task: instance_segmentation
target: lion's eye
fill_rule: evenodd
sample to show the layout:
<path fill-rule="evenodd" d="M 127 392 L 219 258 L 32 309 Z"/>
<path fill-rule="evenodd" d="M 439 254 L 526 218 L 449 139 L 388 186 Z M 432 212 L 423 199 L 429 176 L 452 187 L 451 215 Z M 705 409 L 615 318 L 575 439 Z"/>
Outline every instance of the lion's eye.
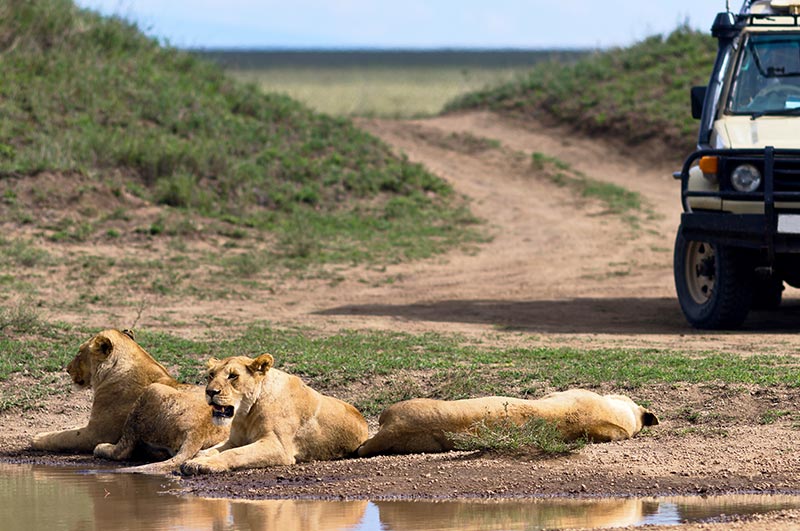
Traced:
<path fill-rule="evenodd" d="M 236 373 L 229 373 L 228 378 L 230 380 L 234 380 L 238 378 L 238 374 Z"/>
<path fill-rule="evenodd" d="M 209 372 L 207 375 L 207 380 L 210 381 L 214 378 L 215 374 L 213 372 Z"/>

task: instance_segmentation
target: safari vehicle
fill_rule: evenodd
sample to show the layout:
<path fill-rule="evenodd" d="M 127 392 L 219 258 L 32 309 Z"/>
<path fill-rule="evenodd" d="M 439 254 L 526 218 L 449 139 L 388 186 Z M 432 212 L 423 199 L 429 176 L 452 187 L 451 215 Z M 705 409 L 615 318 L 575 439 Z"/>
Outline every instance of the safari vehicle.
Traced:
<path fill-rule="evenodd" d="M 800 0 L 745 1 L 738 15 L 728 11 L 716 15 L 711 34 L 718 39 L 718 53 L 708 86 L 691 88 L 692 115 L 700 120 L 698 149 L 688 157 L 680 173 L 683 211 L 674 249 L 674 272 L 677 294 L 684 315 L 693 327 L 708 329 L 734 328 L 740 326 L 751 309 L 773 309 L 780 305 L 785 283 L 800 288 Z"/>

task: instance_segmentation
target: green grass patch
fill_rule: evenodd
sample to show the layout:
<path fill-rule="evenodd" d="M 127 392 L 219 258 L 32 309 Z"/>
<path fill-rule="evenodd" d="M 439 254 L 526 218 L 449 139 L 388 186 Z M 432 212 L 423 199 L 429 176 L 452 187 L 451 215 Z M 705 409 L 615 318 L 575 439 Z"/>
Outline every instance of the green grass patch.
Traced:
<path fill-rule="evenodd" d="M 29 335 L 38 333 L 41 331 L 49 331 L 50 327 L 44 324 L 41 320 L 39 312 L 34 302 L 27 299 L 5 307 L 0 307 L 0 333 Z"/>
<path fill-rule="evenodd" d="M 257 355 L 268 352 L 275 356 L 277 367 L 302 377 L 313 386 L 321 389 L 342 388 L 354 383 L 415 371 L 429 371 L 429 396 L 449 399 L 488 394 L 538 395 L 541 388 L 595 387 L 601 384 L 628 390 L 656 383 L 720 383 L 800 387 L 800 368 L 795 357 L 764 355 L 742 357 L 718 352 L 689 356 L 678 352 L 649 349 L 585 349 L 563 348 L 501 348 L 477 347 L 458 336 L 431 334 L 418 335 L 383 332 L 362 333 L 346 332 L 324 337 L 316 337 L 303 330 L 276 329 L 268 325 L 253 325 L 237 336 L 190 340 L 161 332 L 137 331 L 137 339 L 142 346 L 171 369 L 184 382 L 201 382 L 205 360 L 212 356 Z M 92 332 L 64 325 L 44 323 L 37 318 L 32 321 L 24 319 L 18 324 L 12 319 L 0 328 L 0 380 L 6 380 L 16 373 L 39 375 L 61 371 Z M 410 379 L 377 391 L 364 401 L 370 411 L 378 411 L 387 405 L 418 392 Z"/>
<path fill-rule="evenodd" d="M 66 182 L 89 180 L 92 184 L 77 190 L 112 194 L 119 199 L 123 189 L 164 207 L 274 234 L 282 242 L 284 255 L 299 258 L 293 265 L 340 261 L 383 260 L 388 246 L 398 247 L 391 260 L 439 253 L 465 240 L 480 238 L 463 204 L 448 184 L 402 157 L 394 155 L 384 143 L 359 129 L 348 119 L 318 113 L 286 95 L 262 92 L 256 85 L 237 82 L 218 67 L 189 53 L 163 47 L 143 35 L 135 25 L 118 18 L 104 18 L 75 6 L 70 0 L 11 1 L 0 5 L 0 75 L 4 81 L 0 90 L 0 175 L 24 177 L 48 172 L 63 176 Z M 52 242 L 86 241 L 97 233 L 113 239 L 124 236 L 94 221 L 62 219 L 49 228 Z M 170 224 L 170 216 L 141 229 L 141 236 L 181 236 L 198 232 L 192 224 Z M 3 190 L 2 203 L 20 209 L 18 192 L 10 188 Z M 54 189 L 65 197 L 56 200 L 45 193 L 40 199 L 69 204 L 71 190 Z M 413 223 L 415 219 L 434 228 L 429 232 Z M 119 212 L 117 206 L 110 206 L 108 214 Z M 379 231 L 376 237 L 364 236 L 369 231 Z"/>
<path fill-rule="evenodd" d="M 10 264 L 25 268 L 32 268 L 36 266 L 48 265 L 52 263 L 52 259 L 47 251 L 39 248 L 32 241 L 18 239 L 10 240 L 0 237 L 0 257 L 6 264 Z"/>
<path fill-rule="evenodd" d="M 650 37 L 630 47 L 598 52 L 571 64 L 552 63 L 535 65 L 525 78 L 512 81 L 502 86 L 474 92 L 458 97 L 444 108 L 448 111 L 467 108 L 487 108 L 519 115 L 543 112 L 582 131 L 596 134 L 611 135 L 633 144 L 651 139 L 676 151 L 677 158 L 692 150 L 696 140 L 697 122 L 690 117 L 689 90 L 692 86 L 706 84 L 715 59 L 716 43 L 712 37 L 683 25 L 667 36 L 658 35 Z"/>
<path fill-rule="evenodd" d="M 535 418 L 519 426 L 506 418 L 492 423 L 485 420 L 479 421 L 471 426 L 467 433 L 446 433 L 447 437 L 453 442 L 455 449 L 469 451 L 488 451 L 500 453 L 518 452 L 524 450 L 537 450 L 549 455 L 570 453 L 579 450 L 585 446 L 586 441 L 582 439 L 574 441 L 566 441 L 561 434 L 556 425 L 541 419 Z"/>
<path fill-rule="evenodd" d="M 785 417 L 793 417 L 793 411 L 781 410 L 777 410 L 771 409 L 763 413 L 761 418 L 760 423 L 764 425 L 772 424 Z"/>
<path fill-rule="evenodd" d="M 638 220 L 638 216 L 644 209 L 644 200 L 638 192 L 631 191 L 612 183 L 605 182 L 590 178 L 581 172 L 576 170 L 569 164 L 559 159 L 544 154 L 540 152 L 534 152 L 531 156 L 531 166 L 537 172 L 543 175 L 556 185 L 568 187 L 584 198 L 593 199 L 604 204 L 608 212 L 621 216 L 634 225 Z"/>

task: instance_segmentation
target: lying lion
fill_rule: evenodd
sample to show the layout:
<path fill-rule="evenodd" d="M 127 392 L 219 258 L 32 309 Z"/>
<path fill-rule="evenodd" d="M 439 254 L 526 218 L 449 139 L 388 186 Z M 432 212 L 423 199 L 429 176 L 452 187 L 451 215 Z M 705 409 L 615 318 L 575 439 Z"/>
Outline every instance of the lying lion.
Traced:
<path fill-rule="evenodd" d="M 621 395 L 599 395 L 588 390 L 575 389 L 562 392 L 555 392 L 535 401 L 497 396 L 453 401 L 414 399 L 395 404 L 384 410 L 379 419 L 380 428 L 376 435 L 365 442 L 357 451 L 360 457 L 382 454 L 430 453 L 453 450 L 453 445 L 446 433 L 468 433 L 480 422 L 491 423 L 507 419 L 520 426 L 534 417 L 555 423 L 565 440 L 572 441 L 584 437 L 596 443 L 626 439 L 634 436 L 645 426 L 657 425 L 659 421 L 652 412 L 634 403 L 629 397 Z"/>
<path fill-rule="evenodd" d="M 181 385 L 169 375 L 166 369 L 136 343 L 131 331 L 104 330 L 81 345 L 77 355 L 66 367 L 74 383 L 80 388 L 92 387 L 93 401 L 88 424 L 82 428 L 37 434 L 31 445 L 38 450 L 86 453 L 93 452 L 98 457 L 120 460 L 131 458 L 135 450 L 144 450 L 144 456 L 163 458 L 170 455 L 175 456 L 168 461 L 144 466 L 138 471 L 160 471 L 175 467 L 202 449 L 219 443 L 227 439 L 227 429 L 215 426 L 209 419 L 210 407 L 204 402 L 202 386 Z"/>
<path fill-rule="evenodd" d="M 212 358 L 208 364 L 207 400 L 211 404 L 215 421 L 222 424 L 231 424 L 230 437 L 224 444 L 201 452 L 197 457 L 184 463 L 180 472 L 187 474 L 211 473 L 246 468 L 256 468 L 314 460 L 330 460 L 351 455 L 368 437 L 367 423 L 361 414 L 352 406 L 335 398 L 323 395 L 304 384 L 300 378 L 272 368 L 274 360 L 270 354 L 264 354 L 255 359 L 242 356 L 230 357 L 220 361 Z"/>
<path fill-rule="evenodd" d="M 134 341 L 132 333 L 110 329 L 102 331 L 83 343 L 74 359 L 67 365 L 67 370 L 74 384 L 80 389 L 91 388 L 94 392 L 90 417 L 87 425 L 81 428 L 41 433 L 35 436 L 32 442 L 33 449 L 61 452 L 91 453 L 97 444 L 105 442 L 116 442 L 120 437 L 124 423 L 135 402 L 149 385 L 156 382 L 171 386 L 178 384 L 163 367 Z"/>

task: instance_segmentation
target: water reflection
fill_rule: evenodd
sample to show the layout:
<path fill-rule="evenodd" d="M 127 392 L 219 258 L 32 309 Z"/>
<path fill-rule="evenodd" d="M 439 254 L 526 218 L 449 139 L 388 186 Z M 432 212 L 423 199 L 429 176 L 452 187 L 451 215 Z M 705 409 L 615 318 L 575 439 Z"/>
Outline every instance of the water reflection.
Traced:
<path fill-rule="evenodd" d="M 475 531 L 490 529 L 507 530 L 566 529 L 597 527 L 614 527 L 639 524 L 645 516 L 657 512 L 659 503 L 637 499 L 570 500 L 547 500 L 496 501 L 490 502 L 447 502 L 431 503 L 409 502 L 376 502 L 384 529 L 394 531 L 418 530 L 423 529 Z"/>
<path fill-rule="evenodd" d="M 747 495 L 701 498 L 692 497 L 647 499 L 551 500 L 400 502 L 281 500 L 248 501 L 171 496 L 162 492 L 175 486 L 175 481 L 167 478 L 102 472 L 80 473 L 74 469 L 0 464 L 0 528 L 15 530 L 213 530 L 217 531 L 246 530 L 396 531 L 415 530 L 518 530 L 559 529 L 655 524 L 674 524 L 729 515 L 753 514 L 788 508 L 800 508 L 800 496 L 765 496 Z"/>

